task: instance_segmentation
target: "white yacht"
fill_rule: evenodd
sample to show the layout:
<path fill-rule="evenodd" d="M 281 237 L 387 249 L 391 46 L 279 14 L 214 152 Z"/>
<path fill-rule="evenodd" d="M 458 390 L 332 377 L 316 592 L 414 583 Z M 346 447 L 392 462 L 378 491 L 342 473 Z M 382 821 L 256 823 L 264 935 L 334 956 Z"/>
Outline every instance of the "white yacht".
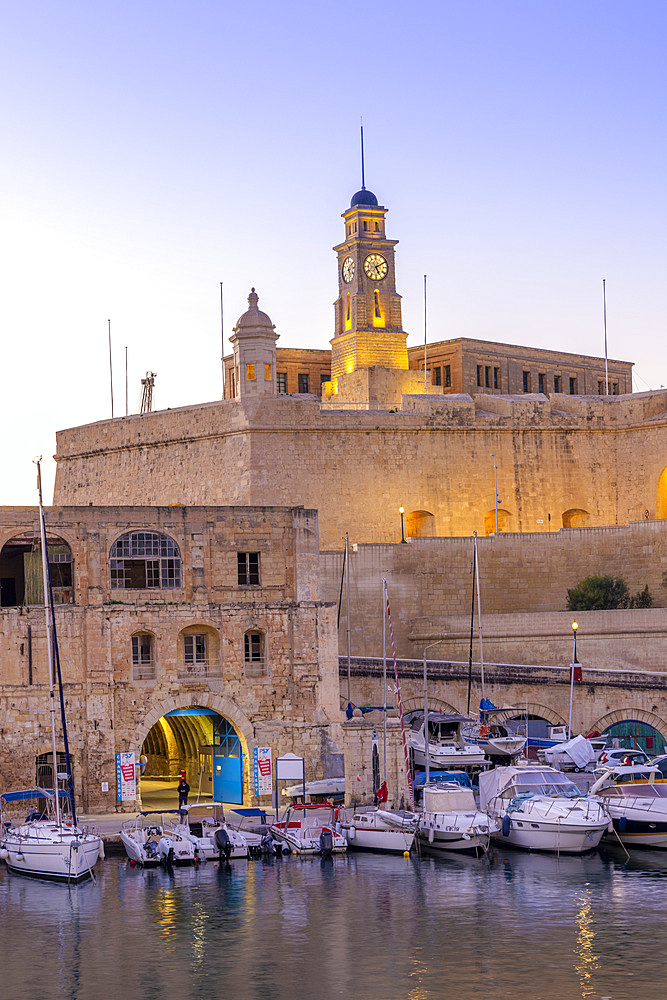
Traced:
<path fill-rule="evenodd" d="M 597 847 L 610 821 L 609 812 L 599 799 L 585 794 L 563 773 L 545 765 L 533 766 L 498 766 L 480 775 L 479 784 L 480 808 L 499 822 L 500 830 L 493 834 L 496 838 L 520 848 L 561 853 L 582 853 Z"/>
<path fill-rule="evenodd" d="M 472 720 L 466 716 L 456 714 L 428 712 L 428 748 L 431 768 L 436 769 L 462 768 L 481 765 L 486 761 L 484 747 L 466 741 L 463 734 L 463 727 L 472 725 Z M 418 711 L 405 716 L 409 724 L 408 741 L 416 767 L 426 767 L 426 751 L 424 717 L 424 711 Z"/>
<path fill-rule="evenodd" d="M 103 854 L 102 840 L 99 836 L 68 821 L 65 815 L 56 814 L 54 792 L 49 790 L 34 788 L 5 793 L 0 796 L 0 857 L 5 860 L 9 869 L 18 874 L 60 882 L 75 883 L 92 877 L 94 866 Z M 34 805 L 23 820 L 12 820 L 12 810 L 24 810 L 31 801 Z M 61 792 L 61 798 L 66 799 L 66 794 Z"/>
<path fill-rule="evenodd" d="M 419 821 L 419 816 L 411 812 L 386 810 L 372 807 L 366 810 L 355 811 L 351 817 L 343 819 L 340 825 L 340 830 L 346 840 L 348 849 L 363 850 L 384 853 L 403 853 L 411 851 Z"/>
<path fill-rule="evenodd" d="M 460 851 L 478 854 L 488 850 L 492 834 L 500 828 L 497 821 L 478 809 L 467 775 L 462 774 L 463 783 L 451 781 L 425 784 L 423 791 L 423 804 L 417 836 L 421 844 L 434 850 Z"/>
<path fill-rule="evenodd" d="M 181 809 L 181 822 L 176 826 L 169 827 L 170 831 L 176 831 L 187 837 L 194 846 L 200 859 L 210 860 L 221 858 L 227 859 L 248 858 L 250 853 L 258 852 L 263 838 L 256 833 L 241 831 L 228 824 L 224 815 L 223 803 L 211 802 Z"/>
<path fill-rule="evenodd" d="M 627 846 L 667 849 L 667 782 L 659 769 L 642 765 L 614 767 L 605 771 L 590 789 L 590 794 L 596 794 L 605 805 L 612 819 L 614 834 Z"/>

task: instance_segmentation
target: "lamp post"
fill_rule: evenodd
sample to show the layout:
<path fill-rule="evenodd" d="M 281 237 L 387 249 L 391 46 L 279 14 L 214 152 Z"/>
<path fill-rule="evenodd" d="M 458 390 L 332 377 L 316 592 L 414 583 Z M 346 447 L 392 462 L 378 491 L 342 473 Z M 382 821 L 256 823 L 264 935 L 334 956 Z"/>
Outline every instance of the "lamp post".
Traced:
<path fill-rule="evenodd" d="M 401 521 L 401 543 L 406 543 L 406 540 L 404 530 L 404 507 L 400 505 L 399 510 Z"/>
<path fill-rule="evenodd" d="M 443 639 L 439 639 L 425 646 L 423 653 L 423 672 L 424 694 L 424 732 L 425 754 L 425 784 L 428 784 L 430 777 L 430 748 L 428 728 L 428 704 L 427 681 L 427 661 L 426 654 L 429 649 L 443 641 Z"/>
<path fill-rule="evenodd" d="M 576 659 L 576 640 L 578 625 L 576 621 L 572 622 L 573 642 L 573 648 L 571 670 L 570 697 L 569 712 L 568 739 L 572 739 L 571 732 L 573 697 L 574 670 Z"/>
<path fill-rule="evenodd" d="M 495 530 L 496 536 L 499 532 L 499 521 L 498 506 L 500 502 L 497 487 L 497 465 L 495 452 L 490 455 L 494 458 L 494 493 L 495 515 Z"/>

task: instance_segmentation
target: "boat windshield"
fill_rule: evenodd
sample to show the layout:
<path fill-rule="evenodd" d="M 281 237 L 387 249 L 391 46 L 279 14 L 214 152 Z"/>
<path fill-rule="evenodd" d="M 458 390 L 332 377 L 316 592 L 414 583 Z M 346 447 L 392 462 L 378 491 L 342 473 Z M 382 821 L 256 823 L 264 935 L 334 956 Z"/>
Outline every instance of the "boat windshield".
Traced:
<path fill-rule="evenodd" d="M 537 771 L 529 773 L 516 775 L 514 784 L 517 794 L 529 792 L 542 795 L 569 797 L 577 797 L 583 794 L 576 784 L 561 773 L 554 771 Z"/>
<path fill-rule="evenodd" d="M 631 783 L 633 784 L 611 786 L 609 790 L 617 795 L 625 797 L 638 797 L 667 798 L 667 783 L 654 784 L 646 783 Z"/>

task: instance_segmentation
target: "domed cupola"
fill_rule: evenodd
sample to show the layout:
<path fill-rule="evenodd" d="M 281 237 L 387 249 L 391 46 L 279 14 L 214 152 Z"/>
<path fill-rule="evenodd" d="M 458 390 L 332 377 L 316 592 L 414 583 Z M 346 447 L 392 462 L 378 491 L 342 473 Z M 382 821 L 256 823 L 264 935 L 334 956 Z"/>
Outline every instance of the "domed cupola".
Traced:
<path fill-rule="evenodd" d="M 258 296 L 253 286 L 248 297 L 248 309 L 239 317 L 230 340 L 233 346 L 235 363 L 234 383 L 234 396 L 238 399 L 275 395 L 276 389 L 276 342 L 279 336 L 275 332 L 275 327 L 269 316 L 258 309 Z"/>
<path fill-rule="evenodd" d="M 350 205 L 350 209 L 358 206 L 378 206 L 379 204 L 378 200 L 374 193 L 364 188 L 353 194 Z"/>

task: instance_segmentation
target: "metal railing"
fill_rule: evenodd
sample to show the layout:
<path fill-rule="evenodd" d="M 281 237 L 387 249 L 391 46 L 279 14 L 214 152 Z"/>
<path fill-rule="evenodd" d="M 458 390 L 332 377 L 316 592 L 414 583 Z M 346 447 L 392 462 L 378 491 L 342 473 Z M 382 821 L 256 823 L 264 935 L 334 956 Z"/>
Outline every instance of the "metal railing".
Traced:
<path fill-rule="evenodd" d="M 178 678 L 183 680 L 195 678 L 201 678 L 222 676 L 222 667 L 219 659 L 206 659 L 192 662 L 181 662 L 178 666 Z"/>

